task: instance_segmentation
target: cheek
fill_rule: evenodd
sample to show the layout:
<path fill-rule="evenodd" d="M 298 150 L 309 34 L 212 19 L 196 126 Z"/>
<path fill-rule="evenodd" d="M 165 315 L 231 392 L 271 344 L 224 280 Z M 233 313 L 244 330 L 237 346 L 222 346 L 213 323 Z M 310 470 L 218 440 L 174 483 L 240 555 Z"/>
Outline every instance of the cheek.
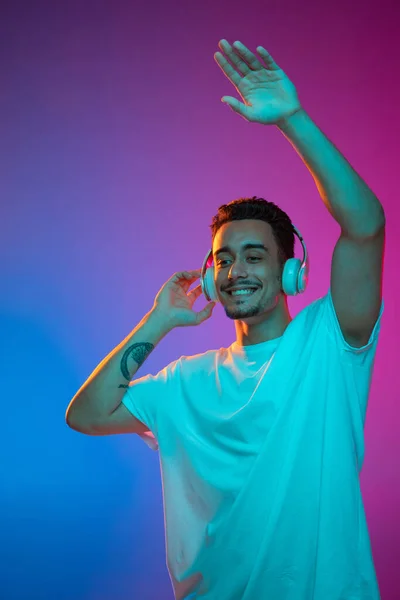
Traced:
<path fill-rule="evenodd" d="M 224 278 L 223 274 L 219 271 L 214 270 L 214 278 L 215 284 L 217 287 L 218 288 L 224 282 Z"/>
<path fill-rule="evenodd" d="M 282 282 L 281 277 L 281 273 L 278 273 L 275 271 L 269 274 L 264 280 L 264 285 L 265 287 L 264 292 L 266 295 L 270 295 L 271 293 L 275 294 L 277 290 L 280 291 L 281 289 Z"/>

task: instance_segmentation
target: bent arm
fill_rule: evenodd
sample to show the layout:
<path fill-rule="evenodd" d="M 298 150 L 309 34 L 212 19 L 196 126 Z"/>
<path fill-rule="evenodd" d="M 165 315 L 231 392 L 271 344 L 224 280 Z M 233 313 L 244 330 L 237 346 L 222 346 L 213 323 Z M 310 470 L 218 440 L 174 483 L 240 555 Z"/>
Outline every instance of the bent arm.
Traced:
<path fill-rule="evenodd" d="M 111 415 L 118 409 L 129 382 L 154 348 L 172 328 L 153 310 L 148 313 L 131 333 L 112 351 L 100 363 L 71 400 L 66 412 L 66 422 L 71 428 L 83 433 L 96 434 L 103 423 L 110 419 Z M 141 422 L 137 422 L 138 429 Z"/>

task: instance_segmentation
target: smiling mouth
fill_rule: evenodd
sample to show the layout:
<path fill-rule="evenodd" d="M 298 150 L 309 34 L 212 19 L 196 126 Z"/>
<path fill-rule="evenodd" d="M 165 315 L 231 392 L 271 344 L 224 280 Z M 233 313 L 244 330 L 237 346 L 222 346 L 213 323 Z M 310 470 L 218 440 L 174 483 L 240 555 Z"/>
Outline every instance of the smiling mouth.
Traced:
<path fill-rule="evenodd" d="M 247 288 L 249 289 L 235 290 L 237 291 L 234 290 L 226 292 L 229 296 L 235 299 L 242 298 L 247 298 L 251 296 L 256 292 L 257 292 L 259 288 Z"/>

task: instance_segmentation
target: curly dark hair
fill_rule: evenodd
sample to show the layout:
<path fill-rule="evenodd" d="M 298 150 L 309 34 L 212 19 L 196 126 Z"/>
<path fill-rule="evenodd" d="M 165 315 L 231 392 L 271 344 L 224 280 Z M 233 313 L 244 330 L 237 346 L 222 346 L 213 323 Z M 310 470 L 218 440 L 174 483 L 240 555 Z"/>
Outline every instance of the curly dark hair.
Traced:
<path fill-rule="evenodd" d="M 274 237 L 278 247 L 278 258 L 282 267 L 288 258 L 294 258 L 295 236 L 292 223 L 288 215 L 275 204 L 264 199 L 254 196 L 251 198 L 240 198 L 229 203 L 220 206 L 217 213 L 213 218 L 210 226 L 213 242 L 218 229 L 225 223 L 236 220 L 253 219 L 258 219 L 266 222 L 270 224 L 272 228 Z"/>

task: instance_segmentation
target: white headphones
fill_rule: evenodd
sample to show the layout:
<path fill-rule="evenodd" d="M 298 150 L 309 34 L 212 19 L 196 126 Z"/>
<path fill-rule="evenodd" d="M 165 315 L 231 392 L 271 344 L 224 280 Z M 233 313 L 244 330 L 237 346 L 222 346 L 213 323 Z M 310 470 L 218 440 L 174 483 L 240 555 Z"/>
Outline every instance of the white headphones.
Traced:
<path fill-rule="evenodd" d="M 303 238 L 300 233 L 294 225 L 292 225 L 294 232 L 300 240 L 303 250 L 303 256 L 302 260 L 295 258 L 288 259 L 285 263 L 282 276 L 282 288 L 285 294 L 295 296 L 305 291 L 308 283 L 309 265 L 308 253 Z M 214 270 L 212 254 L 212 248 L 207 254 L 203 263 L 200 279 L 203 293 L 207 300 L 217 302 L 219 301 L 215 285 L 214 276 Z"/>

